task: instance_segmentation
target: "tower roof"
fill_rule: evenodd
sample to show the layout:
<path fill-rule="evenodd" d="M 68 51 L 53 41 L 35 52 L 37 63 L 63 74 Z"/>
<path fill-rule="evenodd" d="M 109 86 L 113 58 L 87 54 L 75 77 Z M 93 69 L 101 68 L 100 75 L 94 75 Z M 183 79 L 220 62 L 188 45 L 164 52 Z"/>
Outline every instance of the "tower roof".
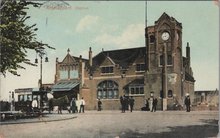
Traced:
<path fill-rule="evenodd" d="M 176 25 L 180 26 L 182 29 L 182 23 L 178 22 L 175 18 L 170 16 L 165 12 L 159 17 L 159 18 L 156 22 L 155 20 L 155 24 L 156 24 L 162 20 L 167 20 L 172 21 L 176 23 Z"/>

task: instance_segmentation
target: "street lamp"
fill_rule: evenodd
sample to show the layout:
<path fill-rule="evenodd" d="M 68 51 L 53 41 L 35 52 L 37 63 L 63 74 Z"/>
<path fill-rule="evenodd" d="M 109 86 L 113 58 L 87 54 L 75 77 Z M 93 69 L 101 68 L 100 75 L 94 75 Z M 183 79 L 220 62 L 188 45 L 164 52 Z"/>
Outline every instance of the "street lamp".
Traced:
<path fill-rule="evenodd" d="M 169 32 L 165 31 L 164 31 L 161 36 L 161 37 L 164 42 L 163 53 L 164 60 L 163 64 L 164 62 L 163 67 L 163 79 L 162 83 L 163 82 L 162 86 L 163 92 L 163 111 L 167 110 L 167 41 L 170 37 L 170 36 Z"/>
<path fill-rule="evenodd" d="M 45 58 L 45 62 L 49 62 L 46 52 L 43 48 L 41 51 L 37 52 L 37 54 L 40 58 L 40 76 L 39 85 L 40 99 L 40 109 L 42 106 L 42 96 L 43 98 L 42 94 L 43 96 L 42 91 L 42 60 L 45 55 L 46 57 Z M 35 63 L 37 64 L 38 63 L 38 59 L 36 55 Z"/>

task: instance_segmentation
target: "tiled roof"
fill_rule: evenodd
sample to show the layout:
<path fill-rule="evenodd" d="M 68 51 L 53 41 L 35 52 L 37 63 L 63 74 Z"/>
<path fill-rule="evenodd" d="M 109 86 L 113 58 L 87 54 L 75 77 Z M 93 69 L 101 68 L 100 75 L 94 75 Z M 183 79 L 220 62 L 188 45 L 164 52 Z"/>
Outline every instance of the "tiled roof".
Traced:
<path fill-rule="evenodd" d="M 145 50 L 146 52 L 146 47 L 139 47 L 137 48 L 123 49 L 107 51 L 103 51 L 96 55 L 93 59 L 93 67 L 94 69 L 100 65 L 101 65 L 103 61 L 104 61 L 106 57 L 109 57 L 114 63 L 119 65 L 121 67 L 125 69 L 129 67 L 136 59 L 141 58 L 145 59 L 145 54 L 146 56 Z"/>
<path fill-rule="evenodd" d="M 80 58 L 75 56 L 71 56 L 78 62 L 79 62 Z M 82 61 L 87 62 L 89 60 L 87 59 L 82 58 Z"/>

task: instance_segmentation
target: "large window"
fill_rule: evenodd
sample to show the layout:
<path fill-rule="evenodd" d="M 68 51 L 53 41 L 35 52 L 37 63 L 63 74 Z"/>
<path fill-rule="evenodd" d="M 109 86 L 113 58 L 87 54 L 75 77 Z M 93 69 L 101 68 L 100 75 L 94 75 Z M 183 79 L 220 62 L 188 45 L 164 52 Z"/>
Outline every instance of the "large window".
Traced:
<path fill-rule="evenodd" d="M 101 69 L 101 73 L 105 74 L 112 73 L 113 73 L 113 66 L 105 66 L 107 67 L 102 67 Z"/>
<path fill-rule="evenodd" d="M 109 80 L 105 80 L 107 81 L 102 81 L 102 82 L 98 84 L 97 91 L 97 98 L 104 99 L 116 99 L 119 97 L 118 84 L 116 82 Z"/>
<path fill-rule="evenodd" d="M 136 70 L 137 72 L 141 72 L 145 71 L 145 64 L 136 64 Z"/>

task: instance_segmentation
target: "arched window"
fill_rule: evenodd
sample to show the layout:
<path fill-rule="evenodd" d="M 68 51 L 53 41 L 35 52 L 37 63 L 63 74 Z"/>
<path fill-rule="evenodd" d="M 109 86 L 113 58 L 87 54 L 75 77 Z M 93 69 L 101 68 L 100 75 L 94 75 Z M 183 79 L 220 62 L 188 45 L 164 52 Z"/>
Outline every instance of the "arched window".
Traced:
<path fill-rule="evenodd" d="M 168 96 L 169 98 L 173 97 L 173 93 L 172 90 L 168 90 Z"/>
<path fill-rule="evenodd" d="M 154 43 L 155 41 L 155 36 L 154 35 L 150 35 L 150 43 Z"/>
<path fill-rule="evenodd" d="M 118 86 L 119 85 L 115 82 L 110 80 L 106 80 L 101 82 L 100 82 L 97 87 L 97 98 L 104 99 L 117 99 L 119 95 Z"/>

